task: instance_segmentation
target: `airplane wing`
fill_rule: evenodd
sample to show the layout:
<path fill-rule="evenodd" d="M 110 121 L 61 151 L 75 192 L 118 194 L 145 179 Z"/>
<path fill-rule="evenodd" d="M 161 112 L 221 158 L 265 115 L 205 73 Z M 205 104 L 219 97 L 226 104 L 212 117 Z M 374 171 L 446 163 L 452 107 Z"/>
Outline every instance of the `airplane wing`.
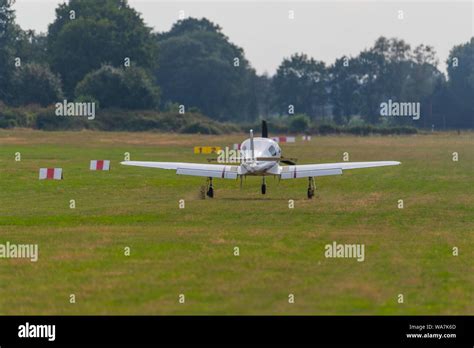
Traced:
<path fill-rule="evenodd" d="M 183 175 L 223 178 L 228 179 L 236 179 L 239 173 L 238 172 L 239 167 L 237 166 L 214 164 L 187 163 L 173 162 L 163 162 L 129 161 L 120 162 L 123 165 L 156 168 L 172 170 L 176 170 L 176 174 Z"/>
<path fill-rule="evenodd" d="M 372 162 L 347 162 L 337 163 L 315 164 L 301 165 L 287 166 L 283 166 L 280 173 L 281 179 L 287 179 L 322 176 L 335 175 L 342 175 L 343 170 L 378 167 L 399 165 L 401 162 L 391 161 L 376 161 Z"/>

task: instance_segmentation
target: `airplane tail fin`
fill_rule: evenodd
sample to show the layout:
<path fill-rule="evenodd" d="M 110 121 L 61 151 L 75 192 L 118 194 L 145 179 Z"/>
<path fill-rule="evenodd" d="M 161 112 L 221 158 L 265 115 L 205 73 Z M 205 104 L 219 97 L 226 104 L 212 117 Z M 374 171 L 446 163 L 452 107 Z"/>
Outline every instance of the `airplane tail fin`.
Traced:
<path fill-rule="evenodd" d="M 268 138 L 268 133 L 267 122 L 264 120 L 262 120 L 262 138 Z"/>

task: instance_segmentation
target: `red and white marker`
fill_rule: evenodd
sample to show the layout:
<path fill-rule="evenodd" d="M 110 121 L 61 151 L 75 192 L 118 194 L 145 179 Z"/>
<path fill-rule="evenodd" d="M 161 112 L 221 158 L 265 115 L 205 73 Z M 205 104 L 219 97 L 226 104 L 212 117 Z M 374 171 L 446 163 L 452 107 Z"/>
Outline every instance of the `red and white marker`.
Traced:
<path fill-rule="evenodd" d="M 90 170 L 101 170 L 108 171 L 110 168 L 110 160 L 91 160 L 90 166 Z"/>
<path fill-rule="evenodd" d="M 62 170 L 62 168 L 40 168 L 39 173 L 39 179 L 42 180 L 46 179 L 61 180 L 63 179 Z"/>
<path fill-rule="evenodd" d="M 294 143 L 295 141 L 295 137 L 291 136 L 283 136 L 279 137 L 274 137 L 271 139 L 278 143 Z"/>
<path fill-rule="evenodd" d="M 233 144 L 233 150 L 240 150 L 241 144 L 235 144 L 237 143 Z"/>

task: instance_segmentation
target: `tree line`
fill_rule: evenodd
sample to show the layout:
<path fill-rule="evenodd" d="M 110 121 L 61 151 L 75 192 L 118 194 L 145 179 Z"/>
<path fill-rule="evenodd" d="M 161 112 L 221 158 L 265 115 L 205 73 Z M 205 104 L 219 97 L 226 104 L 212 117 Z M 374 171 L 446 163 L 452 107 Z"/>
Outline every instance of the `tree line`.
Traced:
<path fill-rule="evenodd" d="M 164 113 L 182 111 L 202 114 L 216 121 L 239 123 L 252 123 L 261 118 L 288 119 L 304 128 L 309 122 L 331 123 L 336 126 L 384 125 L 442 129 L 457 128 L 474 128 L 474 39 L 453 47 L 446 62 L 447 75 L 441 72 L 434 48 L 427 45 L 412 47 L 402 39 L 379 37 L 371 48 L 364 49 L 356 57 L 342 56 L 330 65 L 300 52 L 284 59 L 273 76 L 258 75 L 245 56 L 244 50 L 231 42 L 220 26 L 206 19 L 189 18 L 177 21 L 169 31 L 158 33 L 146 26 L 140 14 L 124 0 L 72 0 L 57 7 L 54 22 L 49 25 L 47 33 L 38 33 L 20 28 L 16 23 L 11 0 L 0 0 L 0 105 L 18 107 L 34 104 L 48 106 L 64 100 L 95 102 L 101 109 L 154 110 Z M 408 117 L 381 117 L 380 104 L 388 100 L 403 102 L 420 102 L 422 117 L 418 121 Z"/>

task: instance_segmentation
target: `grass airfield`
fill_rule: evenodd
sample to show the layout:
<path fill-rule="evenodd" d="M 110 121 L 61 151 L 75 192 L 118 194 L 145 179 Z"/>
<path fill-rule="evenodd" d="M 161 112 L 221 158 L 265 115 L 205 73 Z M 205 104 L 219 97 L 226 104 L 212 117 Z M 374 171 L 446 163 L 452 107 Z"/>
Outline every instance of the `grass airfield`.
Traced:
<path fill-rule="evenodd" d="M 402 166 L 347 171 L 341 176 L 316 178 L 316 196 L 312 201 L 306 198 L 307 180 L 267 180 L 267 196 L 260 195 L 261 178 L 247 178 L 241 190 L 236 180 L 214 179 L 215 199 L 201 200 L 199 192 L 206 178 L 177 176 L 174 171 L 120 166 L 126 152 L 130 152 L 131 160 L 205 162 L 209 155 L 193 155 L 193 145 L 231 146 L 248 135 L 202 136 L 149 133 L 47 132 L 27 130 L 2 130 L 0 134 L 0 243 L 39 243 L 39 259 L 36 263 L 20 259 L 0 259 L 0 315 L 151 314 L 267 314 L 309 315 L 474 314 L 473 244 L 474 236 L 474 133 L 381 137 L 313 137 L 313 141 L 281 145 L 284 157 L 298 157 L 298 164 L 340 162 L 345 151 L 353 161 L 399 160 Z M 365 260 L 324 258 L 324 246 L 333 242 L 365 244 Z M 39 167 L 62 167 L 65 175 L 63 181 L 39 181 Z M 111 172 L 95 172 L 88 170 L 91 159 L 111 159 Z M 452 161 L 452 152 L 459 152 L 459 162 Z M 288 209 L 288 199 L 295 200 L 295 209 Z M 452 256 L 452 247 L 459 247 L 459 256 Z M 290 292 L 296 297 L 293 304 L 287 303 Z M 76 209 L 69 209 L 70 199 L 76 200 Z M 69 303 L 70 294 L 76 294 L 76 304 Z M 185 304 L 178 303 L 179 294 L 185 294 Z M 15 162 L 15 152 L 21 152 L 21 162 Z M 185 209 L 179 209 L 179 199 L 185 199 Z M 131 256 L 124 256 L 124 247 L 130 247 Z M 404 295 L 404 304 L 397 303 L 399 293 Z M 404 209 L 397 208 L 399 199 L 404 200 Z M 233 256 L 236 245 L 240 250 L 240 256 Z"/>

